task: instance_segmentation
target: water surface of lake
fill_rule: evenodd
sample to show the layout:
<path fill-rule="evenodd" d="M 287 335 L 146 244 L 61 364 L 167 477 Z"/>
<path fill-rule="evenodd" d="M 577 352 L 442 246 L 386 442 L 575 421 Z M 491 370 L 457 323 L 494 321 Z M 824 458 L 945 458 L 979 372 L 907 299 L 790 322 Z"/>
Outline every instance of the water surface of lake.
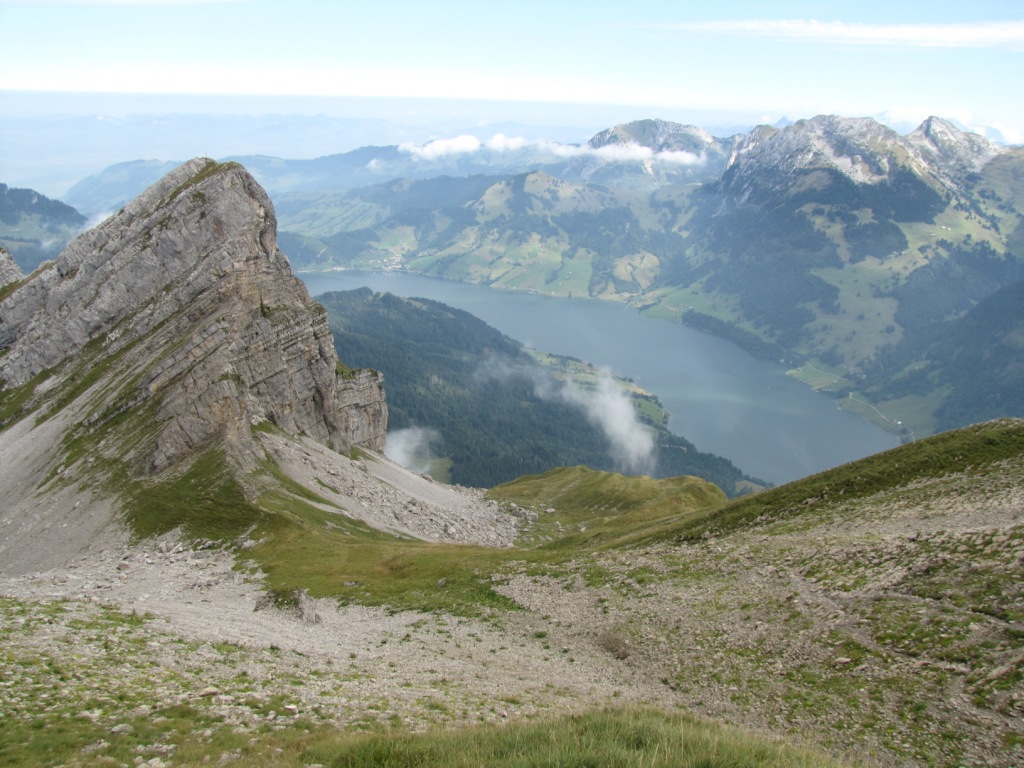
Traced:
<path fill-rule="evenodd" d="M 626 304 L 594 300 L 557 298 L 522 292 L 505 291 L 400 272 L 378 273 L 348 271 L 299 274 L 312 295 L 369 286 L 373 291 L 429 298 L 469 312 L 507 335 L 541 351 L 573 356 L 611 369 L 616 375 L 628 377 L 658 396 L 671 414 L 670 428 L 695 444 L 698 449 L 727 457 L 748 474 L 779 484 L 896 446 L 898 438 L 839 408 L 832 399 L 787 376 L 782 366 L 753 358 L 734 344 L 680 324 L 648 318 Z"/>

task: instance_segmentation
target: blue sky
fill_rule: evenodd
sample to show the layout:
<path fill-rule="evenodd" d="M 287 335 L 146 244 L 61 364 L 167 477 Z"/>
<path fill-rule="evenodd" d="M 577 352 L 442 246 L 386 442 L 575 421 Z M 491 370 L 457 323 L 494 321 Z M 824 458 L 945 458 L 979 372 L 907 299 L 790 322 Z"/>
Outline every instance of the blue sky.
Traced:
<path fill-rule="evenodd" d="M 480 2 L 257 0 L 0 0 L 0 90 L 15 91 L 422 97 L 542 102 L 563 105 L 604 104 L 636 106 L 635 118 L 720 113 L 748 121 L 831 113 L 851 116 L 888 115 L 895 121 L 916 122 L 931 114 L 953 118 L 968 126 L 994 126 L 1010 141 L 1024 142 L 1024 4 L 1015 0 L 967 2 L 771 2 L 547 1 Z"/>

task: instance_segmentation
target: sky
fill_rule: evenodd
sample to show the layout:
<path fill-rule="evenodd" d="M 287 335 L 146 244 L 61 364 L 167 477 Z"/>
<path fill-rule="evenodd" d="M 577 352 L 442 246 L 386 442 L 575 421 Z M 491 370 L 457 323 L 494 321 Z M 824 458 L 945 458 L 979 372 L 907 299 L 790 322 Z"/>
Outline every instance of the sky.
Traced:
<path fill-rule="evenodd" d="M 183 109 L 180 94 L 232 95 L 248 99 L 205 99 L 203 109 L 278 110 L 326 113 L 344 103 L 318 97 L 375 97 L 480 101 L 507 106 L 506 120 L 527 104 L 547 106 L 552 115 L 597 114 L 593 105 L 615 105 L 632 119 L 651 117 L 755 123 L 831 114 L 885 117 L 893 122 L 915 124 L 932 114 L 954 119 L 967 128 L 990 126 L 1012 143 L 1024 142 L 1024 4 L 1018 0 L 974 0 L 970 3 L 860 0 L 856 2 L 620 0 L 517 0 L 513 2 L 376 0 L 0 0 L 0 113 L 28 107 L 35 110 L 88 109 L 98 97 L 69 102 L 67 93 L 150 94 L 141 104 L 150 111 Z M 270 96 L 307 97 L 283 102 Z"/>

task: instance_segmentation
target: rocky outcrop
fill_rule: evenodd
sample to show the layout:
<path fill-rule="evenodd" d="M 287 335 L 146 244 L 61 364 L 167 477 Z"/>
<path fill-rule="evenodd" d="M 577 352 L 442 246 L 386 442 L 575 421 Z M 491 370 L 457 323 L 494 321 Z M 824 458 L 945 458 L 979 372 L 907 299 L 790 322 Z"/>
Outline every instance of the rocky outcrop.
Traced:
<path fill-rule="evenodd" d="M 974 133 L 959 130 L 949 121 L 933 116 L 924 121 L 913 133 L 909 134 L 906 138 L 931 165 L 944 169 L 947 175 L 958 180 L 962 180 L 972 173 L 976 173 L 991 160 L 1006 150 L 989 139 Z"/>
<path fill-rule="evenodd" d="M 372 372 L 352 372 L 339 365 L 324 310 L 312 300 L 277 246 L 275 213 L 265 192 L 242 166 L 197 158 L 175 169 L 102 225 L 79 236 L 58 259 L 0 302 L 0 377 L 8 387 L 27 386 L 41 374 L 78 399 L 84 423 L 107 422 L 142 406 L 151 406 L 157 433 L 132 457 L 148 471 L 159 471 L 220 438 L 236 448 L 251 440 L 250 426 L 268 420 L 288 434 L 308 436 L 339 452 L 358 446 L 382 450 L 387 417 L 381 376 Z M 99 368 L 105 371 L 84 399 L 75 388 Z"/>
<path fill-rule="evenodd" d="M 618 125 L 597 134 L 589 140 L 588 145 L 595 149 L 610 146 L 626 146 L 633 145 L 648 148 L 655 152 L 688 152 L 698 155 L 723 156 L 726 141 L 713 136 L 706 130 L 693 126 L 657 119 L 648 119 Z"/>
<path fill-rule="evenodd" d="M 766 176 L 788 176 L 803 171 L 827 169 L 840 173 L 856 183 L 874 185 L 891 181 L 897 169 L 902 168 L 930 181 L 938 188 L 955 189 L 968 174 L 976 171 L 1006 149 L 983 137 L 958 130 L 950 122 L 933 117 L 929 118 L 915 131 L 905 137 L 870 118 L 847 118 L 830 115 L 820 115 L 794 124 L 781 130 L 761 125 L 744 136 L 736 137 L 728 163 L 729 175 L 733 179 L 753 179 Z"/>
<path fill-rule="evenodd" d="M 8 251 L 0 247 L 0 288 L 11 284 L 23 279 L 24 276 L 21 270 Z"/>

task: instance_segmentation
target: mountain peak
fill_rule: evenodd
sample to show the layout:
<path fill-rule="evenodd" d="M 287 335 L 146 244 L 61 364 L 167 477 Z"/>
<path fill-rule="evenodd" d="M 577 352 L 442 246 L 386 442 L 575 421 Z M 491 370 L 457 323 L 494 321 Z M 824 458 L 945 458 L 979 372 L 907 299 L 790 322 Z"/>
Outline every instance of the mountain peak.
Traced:
<path fill-rule="evenodd" d="M 588 141 L 589 146 L 596 149 L 611 145 L 633 144 L 649 148 L 655 152 L 664 152 L 683 151 L 701 153 L 718 147 L 720 141 L 705 130 L 697 127 L 658 119 L 644 119 L 624 124 L 620 124 L 597 134 Z"/>
<path fill-rule="evenodd" d="M 243 269 L 247 261 L 252 271 L 291 269 L 276 247 L 276 220 L 268 197 L 242 167 L 201 158 L 183 164 L 148 188 L 116 215 L 76 238 L 56 261 L 45 267 L 34 279 L 10 297 L 0 318 L 18 338 L 0 365 L 0 373 L 8 385 L 21 385 L 45 370 L 78 353 L 85 345 L 134 313 L 158 292 L 171 292 L 177 301 L 166 305 L 164 312 L 184 305 L 230 271 Z M 232 249 L 219 248 L 219 241 L 227 234 L 245 241 Z M 248 256 L 241 262 L 234 257 L 243 250 Z M 36 315 L 43 310 L 49 313 L 49 321 Z"/>
<path fill-rule="evenodd" d="M 935 188 L 955 189 L 966 173 L 975 171 L 1005 149 L 984 137 L 961 131 L 946 120 L 930 118 L 912 134 L 903 136 L 872 118 L 849 118 L 830 115 L 821 115 L 802 120 L 782 129 L 760 125 L 734 144 L 729 164 L 733 176 L 745 177 L 766 171 L 787 174 L 803 170 L 827 169 L 836 171 L 861 184 L 876 184 L 887 181 L 900 166 L 923 178 L 930 177 Z"/>
<path fill-rule="evenodd" d="M 980 135 L 960 130 L 951 122 L 942 118 L 930 116 L 916 130 L 907 136 L 907 140 L 924 156 L 932 162 L 943 167 L 954 176 L 977 171 L 991 159 L 1005 151 L 1004 147 Z"/>
<path fill-rule="evenodd" d="M 29 386 L 41 376 L 64 395 L 46 399 L 52 409 L 72 407 L 78 421 L 107 420 L 147 402 L 155 409 L 156 435 L 135 453 L 139 469 L 157 472 L 223 437 L 236 448 L 245 447 L 251 424 L 268 419 L 289 434 L 305 434 L 337 451 L 356 445 L 382 449 L 386 417 L 380 380 L 367 372 L 342 378 L 324 311 L 310 297 L 277 246 L 275 211 L 264 190 L 241 165 L 196 158 L 173 170 L 100 226 L 77 237 L 58 258 L 0 302 L 0 376 L 8 386 Z M 104 373 L 102 391 L 81 391 L 81 377 L 97 376 L 96 369 Z"/>

